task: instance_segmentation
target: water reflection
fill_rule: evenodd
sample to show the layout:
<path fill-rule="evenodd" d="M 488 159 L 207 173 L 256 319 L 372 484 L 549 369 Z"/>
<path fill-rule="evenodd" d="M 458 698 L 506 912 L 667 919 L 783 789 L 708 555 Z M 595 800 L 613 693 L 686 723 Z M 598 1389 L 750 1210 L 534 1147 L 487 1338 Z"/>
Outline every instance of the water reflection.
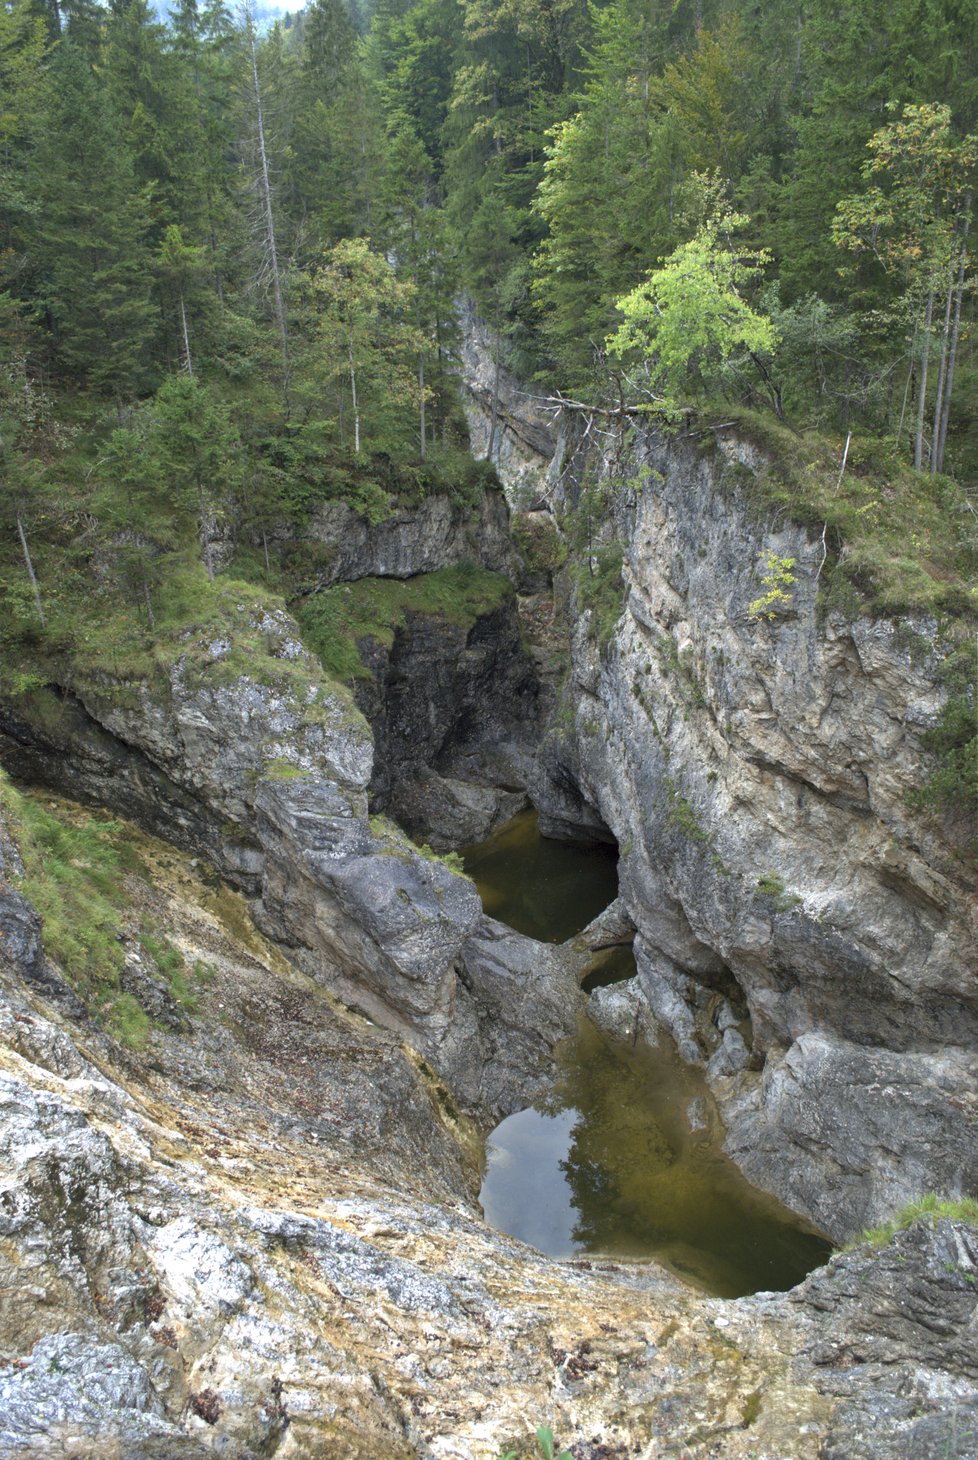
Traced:
<path fill-rule="evenodd" d="M 560 1047 L 558 1076 L 548 1100 L 506 1119 L 489 1138 L 487 1171 L 480 1198 L 489 1223 L 555 1257 L 594 1252 L 627 1259 L 654 1258 L 717 1297 L 792 1286 L 827 1256 L 829 1247 L 774 1200 L 753 1189 L 721 1151 L 722 1132 L 689 1117 L 689 1112 L 712 1109 L 702 1073 L 683 1064 L 670 1045 L 654 1050 L 615 1039 L 582 1016 L 576 1037 Z M 462 850 L 467 870 L 477 882 L 487 913 L 541 941 L 562 942 L 580 931 L 617 896 L 617 858 L 614 849 L 550 841 L 540 836 L 535 814 L 529 812 L 512 820 L 484 844 Z M 584 986 L 587 992 L 635 973 L 631 948 L 613 948 L 596 957 Z"/>
<path fill-rule="evenodd" d="M 777 1202 L 752 1188 L 719 1148 L 716 1131 L 692 1129 L 686 1110 L 705 1094 L 701 1078 L 669 1051 L 627 1046 L 582 1018 L 577 1037 L 561 1047 L 559 1076 L 551 1096 L 537 1107 L 507 1118 L 492 1135 L 481 1198 L 487 1221 L 555 1257 L 598 1253 L 625 1259 L 654 1258 L 716 1296 L 737 1296 L 757 1290 L 790 1288 L 828 1255 L 828 1244 L 805 1228 Z"/>

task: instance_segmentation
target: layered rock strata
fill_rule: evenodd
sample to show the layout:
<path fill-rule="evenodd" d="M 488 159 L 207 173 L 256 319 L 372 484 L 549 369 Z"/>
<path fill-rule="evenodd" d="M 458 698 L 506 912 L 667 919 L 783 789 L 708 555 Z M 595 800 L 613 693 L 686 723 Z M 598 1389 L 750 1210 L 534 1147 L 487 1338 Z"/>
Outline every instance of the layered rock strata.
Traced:
<path fill-rule="evenodd" d="M 394 824 L 367 814 L 375 754 L 370 729 L 348 692 L 325 677 L 284 610 L 242 608 L 239 622 L 188 636 L 181 650 L 153 679 L 121 684 L 106 672 L 74 680 L 68 693 L 46 692 L 0 716 L 0 749 L 12 772 L 129 815 L 188 850 L 206 853 L 221 872 L 254 897 L 259 920 L 307 970 L 378 1022 L 411 1039 L 482 1121 L 492 1122 L 522 1104 L 541 1087 L 552 1046 L 574 1025 L 580 955 L 545 951 L 485 919 L 474 884 L 435 856 L 422 854 Z M 532 963 L 537 977 L 523 989 L 524 972 Z M 264 654 L 252 649 L 259 632 Z"/>

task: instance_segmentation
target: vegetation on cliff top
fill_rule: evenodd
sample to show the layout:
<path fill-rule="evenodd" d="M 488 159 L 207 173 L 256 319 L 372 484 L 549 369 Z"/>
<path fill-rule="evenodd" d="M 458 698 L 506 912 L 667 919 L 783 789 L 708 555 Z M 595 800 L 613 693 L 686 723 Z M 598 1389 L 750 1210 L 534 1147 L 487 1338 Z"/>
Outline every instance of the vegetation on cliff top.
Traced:
<path fill-rule="evenodd" d="M 658 390 L 673 410 L 771 410 L 752 424 L 775 465 L 753 484 L 765 507 L 808 520 L 826 541 L 825 600 L 846 610 L 924 611 L 948 620 L 973 613 L 973 487 L 977 474 L 974 252 L 978 109 L 976 33 L 968 12 L 899 0 L 807 5 L 615 0 L 603 7 L 490 7 L 481 0 L 359 4 L 320 0 L 262 32 L 218 6 L 178 0 L 164 22 L 146 4 L 44 6 L 12 0 L 0 10 L 0 176 L 0 645 L 6 694 L 73 672 L 143 675 L 219 617 L 192 559 L 217 583 L 228 544 L 237 554 L 220 608 L 234 619 L 242 576 L 290 590 L 290 567 L 280 550 L 322 502 L 341 499 L 374 524 L 401 498 L 444 490 L 466 500 L 492 473 L 471 463 L 455 381 L 460 350 L 454 300 L 466 287 L 490 324 L 496 362 L 576 392 L 584 405 L 626 420 Z M 601 544 L 578 585 L 607 632 L 620 590 L 612 546 Z M 357 618 L 336 611 L 335 672 L 355 677 Z M 942 735 L 958 749 L 970 691 L 962 691 Z M 214 677 L 235 672 L 237 648 L 210 663 L 199 665 Z M 370 621 L 397 605 L 363 605 Z"/>
<path fill-rule="evenodd" d="M 949 619 L 978 617 L 978 517 L 969 496 L 959 483 L 944 475 L 920 473 L 902 459 L 892 443 L 859 433 L 839 438 L 822 431 L 793 429 L 768 415 L 742 408 L 727 408 L 717 420 L 717 436 L 749 441 L 759 452 L 756 471 L 731 464 L 726 471 L 774 521 L 781 515 L 825 535 L 826 563 L 822 574 L 825 607 L 837 607 L 850 617 L 866 609 L 885 616 L 919 612 Z"/>
<path fill-rule="evenodd" d="M 405 579 L 363 578 L 351 583 L 339 583 L 296 601 L 294 612 L 308 646 L 318 654 L 327 673 L 342 682 L 370 676 L 360 648 L 367 640 L 388 648 L 412 615 L 435 617 L 452 626 L 470 627 L 478 617 L 502 607 L 512 597 L 512 585 L 502 576 L 467 564 Z"/>

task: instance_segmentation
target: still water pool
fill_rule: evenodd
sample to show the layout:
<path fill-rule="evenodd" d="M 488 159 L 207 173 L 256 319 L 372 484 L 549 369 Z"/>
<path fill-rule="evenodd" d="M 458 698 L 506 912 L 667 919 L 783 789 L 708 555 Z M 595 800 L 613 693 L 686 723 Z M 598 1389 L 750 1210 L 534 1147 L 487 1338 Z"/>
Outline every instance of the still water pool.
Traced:
<path fill-rule="evenodd" d="M 827 1257 L 829 1245 L 773 1199 L 751 1187 L 721 1149 L 722 1133 L 710 1117 L 711 1106 L 702 1073 L 683 1064 L 666 1040 L 657 1050 L 611 1037 L 582 1015 L 576 1036 L 558 1048 L 558 1074 L 547 1099 L 504 1120 L 489 1137 L 487 1167 L 480 1198 L 489 1223 L 557 1258 L 598 1254 L 620 1259 L 655 1259 L 711 1294 L 728 1297 L 791 1286 Z M 540 837 L 533 816 L 520 816 L 483 845 L 462 853 L 490 914 L 540 940 L 561 941 L 579 932 L 617 893 L 614 852 L 550 842 Z M 614 954 L 614 973 L 620 977 L 635 969 L 627 950 Z"/>
<path fill-rule="evenodd" d="M 536 812 L 523 812 L 504 825 L 485 842 L 461 850 L 467 873 L 475 880 L 486 912 L 522 933 L 544 942 L 562 942 L 578 933 L 613 901 L 618 892 L 617 847 L 557 841 L 540 836 Z"/>

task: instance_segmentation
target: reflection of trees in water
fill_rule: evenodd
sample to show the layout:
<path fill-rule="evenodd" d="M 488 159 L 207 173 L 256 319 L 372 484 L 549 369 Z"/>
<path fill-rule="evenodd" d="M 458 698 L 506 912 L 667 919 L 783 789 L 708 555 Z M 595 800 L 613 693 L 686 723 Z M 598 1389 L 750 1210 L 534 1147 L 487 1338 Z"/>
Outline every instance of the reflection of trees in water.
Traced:
<path fill-rule="evenodd" d="M 659 1124 L 650 1105 L 648 1088 L 640 1070 L 622 1061 L 606 1041 L 587 1040 L 586 1057 L 567 1062 L 555 1092 L 555 1103 L 564 1108 L 572 1106 L 582 1113 L 573 1131 L 568 1155 L 561 1163 L 579 1217 L 574 1232 L 574 1240 L 588 1248 L 600 1248 L 633 1237 L 643 1245 L 664 1236 L 660 1204 L 648 1189 L 657 1176 L 675 1166 L 678 1154 Z"/>
<path fill-rule="evenodd" d="M 576 1115 L 566 1156 L 560 1164 L 577 1217 L 572 1236 L 577 1248 L 636 1256 L 657 1256 L 721 1296 L 736 1296 L 765 1287 L 789 1287 L 825 1256 L 827 1245 L 803 1232 L 773 1200 L 752 1189 L 718 1148 L 714 1132 L 692 1133 L 683 1113 L 690 1099 L 702 1093 L 702 1087 L 676 1058 L 629 1047 L 583 1020 L 576 1038 L 560 1052 L 560 1072 L 554 1089 L 535 1104 L 542 1115 L 555 1116 L 572 1109 Z"/>
<path fill-rule="evenodd" d="M 573 1142 L 567 1159 L 559 1163 L 572 1193 L 572 1203 L 579 1216 L 571 1232 L 574 1242 L 589 1251 L 600 1247 L 605 1239 L 609 1208 L 614 1204 L 615 1194 L 613 1183 L 609 1173 L 601 1164 L 588 1160 L 579 1153 L 577 1143 Z"/>

